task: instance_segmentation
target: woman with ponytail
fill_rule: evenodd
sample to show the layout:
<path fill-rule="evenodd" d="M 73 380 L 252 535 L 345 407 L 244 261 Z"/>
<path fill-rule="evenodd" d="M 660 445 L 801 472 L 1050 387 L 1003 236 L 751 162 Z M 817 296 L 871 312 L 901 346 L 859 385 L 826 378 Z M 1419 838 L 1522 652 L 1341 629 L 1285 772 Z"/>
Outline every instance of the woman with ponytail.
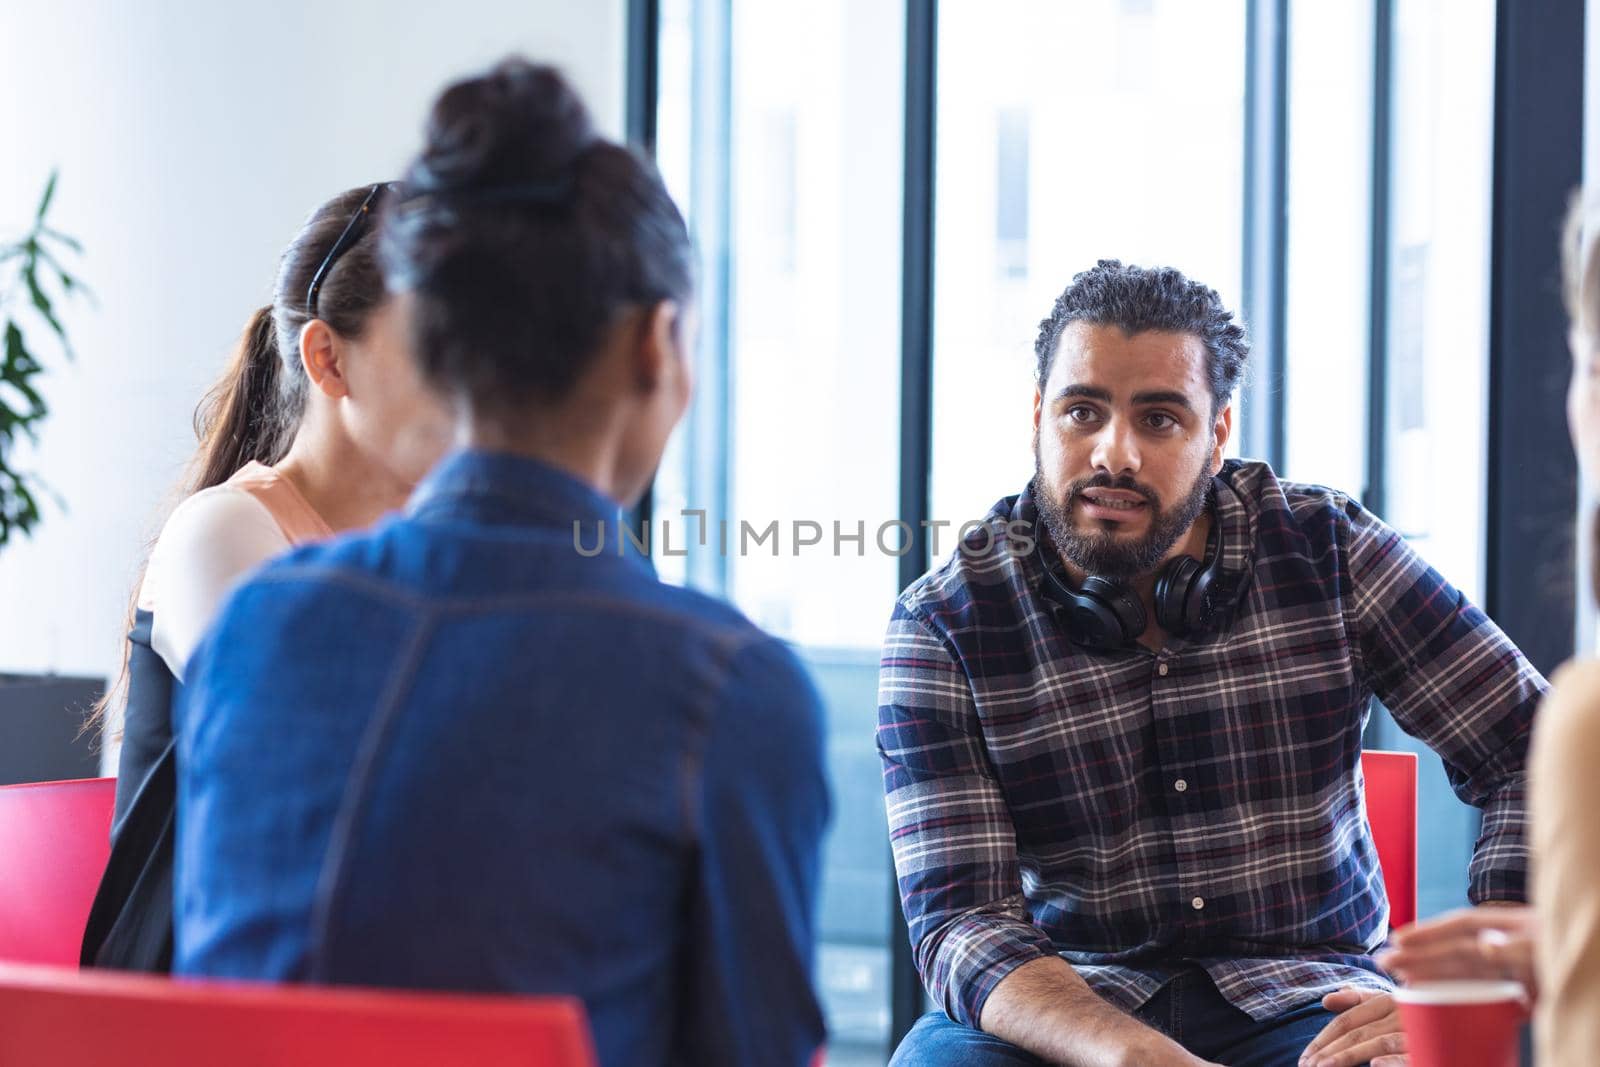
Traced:
<path fill-rule="evenodd" d="M 272 303 L 253 314 L 229 367 L 196 412 L 200 442 L 182 498 L 156 540 L 135 593 L 123 675 L 95 713 L 102 726 L 112 705 L 122 705 L 122 736 L 111 859 L 89 920 L 81 959 L 85 964 L 164 972 L 171 962 L 171 880 L 176 758 L 171 709 L 190 655 L 232 587 L 242 576 L 291 547 L 365 525 L 398 506 L 444 448 L 449 426 L 443 407 L 425 391 L 407 355 L 398 303 L 387 296 L 375 258 L 376 213 L 390 186 L 353 188 L 316 209 L 280 259 Z"/>

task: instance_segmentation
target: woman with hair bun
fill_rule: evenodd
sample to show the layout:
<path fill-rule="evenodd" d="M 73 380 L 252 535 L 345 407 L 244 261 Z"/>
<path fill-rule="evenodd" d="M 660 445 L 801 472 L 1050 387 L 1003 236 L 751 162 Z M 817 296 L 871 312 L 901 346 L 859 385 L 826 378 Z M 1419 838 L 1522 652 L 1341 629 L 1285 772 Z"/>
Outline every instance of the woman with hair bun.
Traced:
<path fill-rule="evenodd" d="M 120 704 L 123 734 L 114 814 L 112 855 L 88 924 L 82 952 L 83 964 L 164 972 L 171 965 L 172 830 L 175 786 L 172 706 L 190 655 L 232 586 L 247 572 L 291 547 L 368 524 L 402 502 L 445 447 L 450 424 L 444 406 L 426 392 L 405 352 L 404 324 L 387 294 L 376 259 L 375 213 L 392 187 L 385 184 L 350 189 L 314 210 L 280 260 L 271 303 L 253 314 L 229 367 L 196 411 L 199 445 L 181 498 L 150 551 L 132 603 L 122 677 L 95 711 L 93 725 L 105 726 L 108 710 Z"/>
<path fill-rule="evenodd" d="M 444 459 L 415 492 L 406 513 L 357 536 L 301 549 L 267 567 L 236 594 L 192 660 L 178 715 L 185 817 L 179 826 L 177 970 L 189 974 L 443 989 L 575 994 L 584 1000 L 601 1064 L 804 1065 L 824 1038 L 811 975 L 820 842 L 828 814 L 820 702 L 794 654 L 722 602 L 663 583 L 619 527 L 620 511 L 640 500 L 689 399 L 693 284 L 687 229 L 652 165 L 596 134 L 583 103 L 556 70 L 514 59 L 448 88 L 433 105 L 424 144 L 384 217 L 381 262 L 407 317 L 420 376 L 453 403 L 462 450 Z"/>

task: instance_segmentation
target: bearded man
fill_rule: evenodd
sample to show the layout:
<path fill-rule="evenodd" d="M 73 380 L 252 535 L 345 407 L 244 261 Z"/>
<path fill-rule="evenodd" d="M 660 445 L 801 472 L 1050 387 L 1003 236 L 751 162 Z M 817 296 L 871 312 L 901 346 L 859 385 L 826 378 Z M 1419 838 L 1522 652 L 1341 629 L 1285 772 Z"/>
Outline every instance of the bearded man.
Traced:
<path fill-rule="evenodd" d="M 1175 272 L 1104 261 L 1076 277 L 1040 326 L 1033 414 L 1036 474 L 1022 494 L 1001 500 L 952 555 L 899 596 L 882 653 L 878 735 L 898 883 L 920 974 L 941 1010 L 922 1017 L 896 1053 L 892 1066 L 1018 1064 L 1157 1067 L 1400 1064 L 1405 1051 L 1388 985 L 1370 959 L 1388 933 L 1388 908 L 1363 801 L 1360 741 L 1373 696 L 1442 758 L 1457 794 L 1484 811 L 1468 885 L 1474 903 L 1525 899 L 1524 755 L 1544 680 L 1494 624 L 1425 564 L 1399 535 L 1340 491 L 1280 481 L 1265 463 L 1223 459 L 1234 422 L 1230 400 L 1248 357 L 1244 333 L 1214 291 Z"/>

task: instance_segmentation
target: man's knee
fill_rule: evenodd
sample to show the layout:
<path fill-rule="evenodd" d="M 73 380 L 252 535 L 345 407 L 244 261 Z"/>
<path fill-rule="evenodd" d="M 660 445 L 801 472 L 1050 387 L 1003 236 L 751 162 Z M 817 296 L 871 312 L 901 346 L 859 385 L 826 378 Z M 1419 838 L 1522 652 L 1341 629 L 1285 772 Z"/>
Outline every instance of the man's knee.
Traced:
<path fill-rule="evenodd" d="M 950 1020 L 943 1012 L 933 1011 L 921 1017 L 900 1044 L 890 1062 L 890 1067 L 1014 1067 L 1041 1067 L 1042 1061 L 1021 1049 L 993 1036 Z"/>

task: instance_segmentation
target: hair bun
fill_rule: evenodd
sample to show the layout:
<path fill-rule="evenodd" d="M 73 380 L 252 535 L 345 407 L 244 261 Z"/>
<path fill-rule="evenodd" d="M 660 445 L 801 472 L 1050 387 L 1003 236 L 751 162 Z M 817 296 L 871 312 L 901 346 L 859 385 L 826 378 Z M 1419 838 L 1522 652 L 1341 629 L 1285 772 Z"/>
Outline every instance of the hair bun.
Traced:
<path fill-rule="evenodd" d="M 597 139 L 592 118 L 580 97 L 556 68 L 513 57 L 503 61 L 484 76 L 456 83 L 439 96 L 427 123 L 425 145 L 406 177 L 407 188 L 417 194 L 559 180 L 569 175 L 578 159 Z"/>

